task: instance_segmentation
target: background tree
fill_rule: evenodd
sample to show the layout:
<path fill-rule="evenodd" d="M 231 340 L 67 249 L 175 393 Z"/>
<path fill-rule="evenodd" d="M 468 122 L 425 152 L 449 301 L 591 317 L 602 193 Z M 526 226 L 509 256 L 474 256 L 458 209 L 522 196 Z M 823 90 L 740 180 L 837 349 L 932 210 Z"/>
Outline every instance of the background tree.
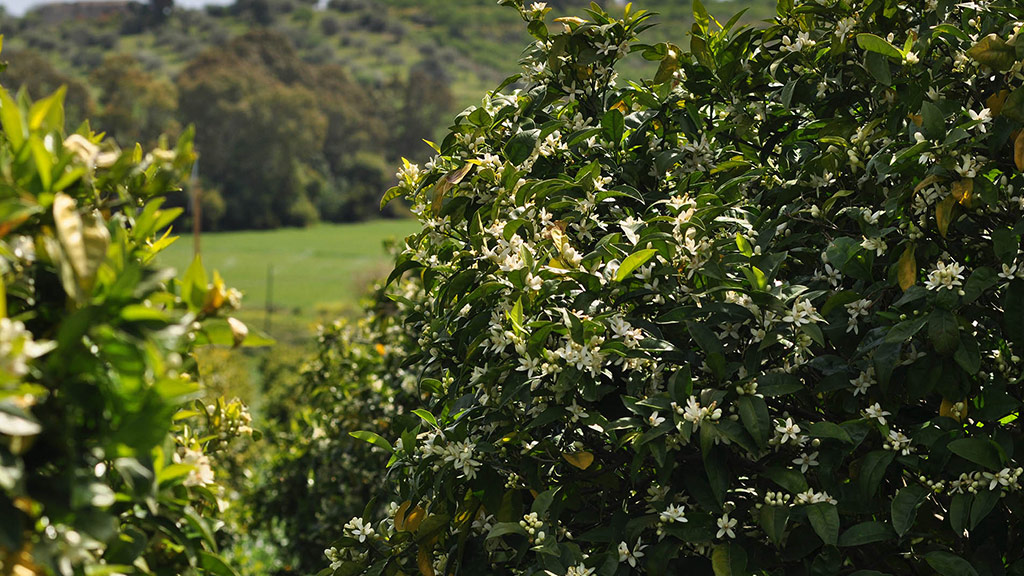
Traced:
<path fill-rule="evenodd" d="M 130 146 L 137 142 L 152 147 L 163 134 L 174 140 L 181 130 L 177 121 L 178 105 L 176 87 L 165 79 L 149 74 L 136 58 L 127 54 L 107 54 L 101 66 L 90 75 L 91 84 L 99 91 L 99 110 L 96 116 L 97 127 L 109 133 L 123 146 Z"/>

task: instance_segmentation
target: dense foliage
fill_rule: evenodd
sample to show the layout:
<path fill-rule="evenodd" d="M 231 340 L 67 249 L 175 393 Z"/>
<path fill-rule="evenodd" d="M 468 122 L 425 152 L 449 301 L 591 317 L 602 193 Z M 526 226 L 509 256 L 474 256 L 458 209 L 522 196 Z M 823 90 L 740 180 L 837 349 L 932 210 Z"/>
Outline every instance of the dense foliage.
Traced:
<path fill-rule="evenodd" d="M 415 272 L 423 291 L 397 295 L 399 323 L 419 340 L 402 361 L 424 399 L 417 426 L 356 433 L 390 455 L 391 503 L 384 515 L 370 510 L 347 521 L 327 555 L 333 574 L 589 574 L 664 573 L 769 574 L 1024 574 L 1020 478 L 1021 347 L 1024 343 L 1024 265 L 1019 258 L 1024 221 L 1024 98 L 1020 7 L 942 0 L 779 1 L 775 22 L 758 29 L 715 21 L 696 0 L 690 49 L 635 42 L 650 20 L 638 9 L 616 19 L 594 6 L 588 17 L 545 22 L 546 6 L 503 0 L 518 9 L 536 40 L 526 54 L 521 89 L 495 92 L 460 115 L 426 167 L 406 164 L 385 201 L 406 195 L 424 226 L 398 258 L 392 279 Z M 654 79 L 616 84 L 616 64 L 630 51 L 660 63 Z"/>
<path fill-rule="evenodd" d="M 418 419 L 411 411 L 418 407 L 418 374 L 401 366 L 405 351 L 416 346 L 416 337 L 397 321 L 405 305 L 392 303 L 379 293 L 362 319 L 338 321 L 319 330 L 316 353 L 302 365 L 301 376 L 289 385 L 284 377 L 267 374 L 271 383 L 266 417 L 268 457 L 252 490 L 243 497 L 252 506 L 249 530 L 265 534 L 280 534 L 276 554 L 284 571 L 310 575 L 322 569 L 323 548 L 336 539 L 338 523 L 365 512 L 380 513 L 386 511 L 388 493 L 380 474 L 389 456 L 348 434 L 351 430 L 371 430 L 382 435 L 414 425 Z M 415 282 L 405 282 L 406 296 L 412 297 L 418 288 Z"/>
<path fill-rule="evenodd" d="M 195 403 L 200 391 L 187 352 L 194 342 L 241 343 L 248 331 L 239 321 L 221 316 L 237 306 L 238 294 L 216 277 L 210 283 L 198 260 L 179 283 L 172 270 L 155 265 L 154 256 L 173 240 L 164 231 L 178 211 L 161 209 L 162 196 L 177 187 L 195 159 L 188 133 L 172 149 L 158 148 L 144 154 L 139 146 L 123 150 L 84 127 L 67 136 L 64 131 L 63 90 L 33 103 L 22 94 L 16 100 L 0 88 L 0 436 L 0 574 L 233 574 L 217 553 L 223 501 L 212 457 L 236 437 L 252 434 L 248 412 L 239 402 Z"/>

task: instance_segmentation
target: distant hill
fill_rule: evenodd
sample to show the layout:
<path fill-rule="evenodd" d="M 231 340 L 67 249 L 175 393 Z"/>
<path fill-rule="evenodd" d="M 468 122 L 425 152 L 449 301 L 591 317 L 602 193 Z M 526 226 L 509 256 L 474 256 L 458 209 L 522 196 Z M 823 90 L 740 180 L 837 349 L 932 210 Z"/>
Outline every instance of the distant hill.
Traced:
<path fill-rule="evenodd" d="M 519 69 L 518 58 L 531 41 L 517 12 L 488 0 L 236 0 L 234 4 L 194 10 L 171 6 L 171 0 L 52 5 L 31 10 L 23 18 L 0 18 L 8 67 L 0 82 L 9 89 L 23 87 L 36 99 L 65 84 L 69 119 L 73 127 L 86 118 L 123 145 L 157 146 L 161 133 L 175 138 L 186 126 L 197 125 L 196 146 L 200 153 L 203 228 L 271 228 L 368 219 L 380 215 L 378 203 L 402 157 L 424 162 L 430 152 L 423 139 L 434 139 L 455 114 Z M 646 42 L 670 41 L 686 46 L 692 11 L 686 0 L 647 0 L 633 5 L 656 12 L 659 25 L 646 33 Z M 775 0 L 735 0 L 708 4 L 712 13 L 724 19 L 746 7 L 749 21 L 773 17 Z M 576 0 L 549 0 L 553 17 L 581 14 L 590 4 Z M 652 72 L 652 64 L 633 54 L 620 69 L 627 80 Z"/>

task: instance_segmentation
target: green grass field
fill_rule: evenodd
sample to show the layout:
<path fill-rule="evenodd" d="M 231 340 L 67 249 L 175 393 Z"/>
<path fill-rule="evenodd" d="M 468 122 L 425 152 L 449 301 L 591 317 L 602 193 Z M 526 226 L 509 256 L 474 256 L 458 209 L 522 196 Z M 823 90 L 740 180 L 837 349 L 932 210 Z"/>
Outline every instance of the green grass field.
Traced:
<path fill-rule="evenodd" d="M 272 231 L 210 233 L 202 235 L 200 242 L 202 260 L 208 271 L 218 270 L 227 284 L 245 293 L 241 318 L 257 327 L 263 327 L 267 295 L 268 275 L 272 273 L 272 301 L 271 334 L 281 338 L 283 331 L 302 331 L 317 323 L 354 310 L 367 285 L 390 271 L 389 260 L 382 243 L 387 238 L 401 239 L 419 229 L 419 224 L 412 220 L 381 220 L 363 223 L 342 225 L 321 225 L 305 229 L 284 229 Z M 181 237 L 161 255 L 161 261 L 178 269 L 180 277 L 193 258 L 193 238 L 180 230 Z"/>

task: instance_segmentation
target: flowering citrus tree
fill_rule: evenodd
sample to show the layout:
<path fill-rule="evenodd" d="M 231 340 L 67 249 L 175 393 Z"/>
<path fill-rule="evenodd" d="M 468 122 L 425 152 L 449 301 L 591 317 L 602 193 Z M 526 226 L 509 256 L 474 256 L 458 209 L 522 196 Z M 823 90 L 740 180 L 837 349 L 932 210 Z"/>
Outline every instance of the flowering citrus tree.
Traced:
<path fill-rule="evenodd" d="M 649 15 L 629 7 L 619 19 L 594 6 L 588 17 L 547 20 L 545 4 L 503 0 L 520 11 L 536 41 L 524 55 L 524 72 L 460 115 L 426 167 L 407 165 L 385 200 L 406 196 L 424 226 L 397 259 L 393 278 L 414 273 L 424 286 L 403 317 L 419 344 L 405 353 L 425 399 L 416 426 L 360 435 L 390 454 L 391 509 L 350 519 L 327 554 L 332 574 L 507 574 L 604 575 L 639 573 L 939 575 L 1024 574 L 1020 456 L 1021 350 L 1024 345 L 1024 265 L 1019 256 L 1024 227 L 1024 98 L 1020 7 L 948 1 L 849 0 L 800 3 L 779 0 L 777 20 L 759 29 L 718 22 L 695 0 L 690 46 L 637 43 Z M 627 53 L 660 63 L 655 77 L 634 83 L 616 83 L 615 65 Z"/>
<path fill-rule="evenodd" d="M 215 275 L 212 283 L 197 260 L 181 282 L 153 259 L 171 240 L 164 231 L 179 211 L 161 209 L 161 196 L 179 186 L 195 157 L 187 134 L 174 149 L 121 150 L 84 126 L 67 137 L 64 131 L 63 90 L 36 102 L 0 92 L 0 450 L 0 574 L 104 575 L 109 574 L 234 574 L 217 553 L 222 500 L 212 456 L 234 437 L 252 434 L 248 412 L 238 401 L 191 405 L 200 393 L 191 361 L 185 354 L 193 342 L 239 343 L 247 338 L 245 326 L 222 315 L 237 305 L 238 296 Z"/>

